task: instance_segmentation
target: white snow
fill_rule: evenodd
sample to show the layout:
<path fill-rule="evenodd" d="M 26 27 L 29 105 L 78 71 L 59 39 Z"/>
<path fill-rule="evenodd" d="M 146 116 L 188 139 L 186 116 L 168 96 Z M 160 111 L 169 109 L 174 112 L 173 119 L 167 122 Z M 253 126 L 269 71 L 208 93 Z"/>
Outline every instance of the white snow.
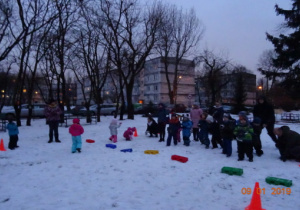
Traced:
<path fill-rule="evenodd" d="M 108 127 L 112 116 L 101 117 L 101 122 L 94 124 L 86 124 L 84 119 L 80 120 L 86 132 L 82 135 L 82 153 L 71 154 L 71 137 L 66 127 L 59 127 L 59 131 L 61 143 L 48 143 L 48 127 L 45 123 L 45 119 L 36 119 L 32 121 L 32 126 L 25 126 L 25 120 L 22 121 L 23 126 L 19 127 L 19 148 L 12 150 L 7 149 L 9 136 L 7 132 L 0 132 L 0 138 L 4 139 L 4 144 L 7 151 L 0 151 L 0 210 L 53 210 L 81 210 L 85 209 L 94 210 L 120 209 L 121 210 L 239 210 L 244 209 L 250 204 L 255 182 L 259 182 L 260 188 L 265 188 L 265 194 L 260 194 L 262 207 L 268 210 L 295 210 L 300 209 L 300 163 L 295 161 L 283 162 L 279 160 L 279 152 L 264 128 L 261 136 L 264 154 L 261 158 L 254 155 L 254 162 L 243 161 L 237 162 L 236 144 L 233 140 L 233 155 L 228 158 L 221 153 L 221 149 L 206 149 L 198 142 L 192 141 L 190 147 L 184 146 L 182 142 L 175 146 L 166 147 L 166 142 L 158 142 L 158 138 L 145 137 L 146 119 L 138 115 L 134 120 L 124 120 L 122 125 L 118 130 L 118 140 L 116 149 L 108 148 L 104 145 L 112 143 L 108 139 L 110 135 Z M 280 188 L 282 192 L 288 189 L 284 186 L 267 184 L 264 179 L 269 176 L 292 180 L 291 195 L 283 194 L 272 195 L 272 188 Z M 242 176 L 228 175 L 220 172 L 223 166 L 242 168 L 244 172 Z M 127 142 L 122 136 L 127 127 L 136 127 L 138 136 Z M 289 125 L 291 129 L 299 132 L 300 124 L 279 122 L 276 126 Z M 173 154 L 184 156 L 190 159 L 185 163 L 171 160 Z M 144 154 L 144 150 L 159 150 L 159 154 L 155 155 Z M 252 188 L 251 195 L 241 193 L 243 188 Z M 132 148 L 133 152 L 124 153 L 119 150 Z M 86 143 L 85 139 L 93 139 L 96 143 Z"/>

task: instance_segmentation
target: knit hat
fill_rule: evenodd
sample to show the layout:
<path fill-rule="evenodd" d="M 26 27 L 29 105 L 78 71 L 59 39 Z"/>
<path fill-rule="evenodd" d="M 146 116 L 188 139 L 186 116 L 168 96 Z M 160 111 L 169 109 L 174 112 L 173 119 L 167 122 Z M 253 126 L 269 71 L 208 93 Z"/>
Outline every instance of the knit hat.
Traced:
<path fill-rule="evenodd" d="M 113 120 L 112 118 L 111 124 L 116 125 L 117 125 L 118 120 L 114 118 Z"/>
<path fill-rule="evenodd" d="M 74 120 L 73 118 L 73 123 L 79 124 L 80 120 L 81 119 L 76 118 Z"/>

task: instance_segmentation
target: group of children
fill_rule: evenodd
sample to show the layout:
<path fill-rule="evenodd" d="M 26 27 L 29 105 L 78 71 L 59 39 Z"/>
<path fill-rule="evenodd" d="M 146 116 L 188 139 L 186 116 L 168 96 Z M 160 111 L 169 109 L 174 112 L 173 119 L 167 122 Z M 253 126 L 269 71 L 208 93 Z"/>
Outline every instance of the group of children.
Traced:
<path fill-rule="evenodd" d="M 238 160 L 240 161 L 244 160 L 245 153 L 251 163 L 253 160 L 253 147 L 254 147 L 258 156 L 261 156 L 263 153 L 261 145 L 260 136 L 262 129 L 260 119 L 256 118 L 250 123 L 245 112 L 239 112 L 239 118 L 236 122 L 227 112 L 223 116 L 223 121 L 218 126 L 219 132 L 221 136 L 223 152 L 228 157 L 230 157 L 232 153 L 232 140 L 236 138 L 238 149 Z M 193 127 L 193 123 L 188 116 L 181 116 L 182 123 L 179 119 L 179 116 L 173 113 L 168 121 L 168 128 L 167 146 L 171 146 L 171 140 L 176 146 L 180 140 L 180 132 L 182 131 L 183 144 L 186 146 L 190 146 L 190 141 L 191 131 Z M 198 138 L 207 150 L 210 144 L 209 133 L 215 132 L 210 127 L 213 122 L 209 119 L 207 119 L 208 114 L 203 112 L 198 123 L 199 130 L 198 134 Z M 72 137 L 72 153 L 81 152 L 81 147 L 82 143 L 81 136 L 84 132 L 83 128 L 80 124 L 80 119 L 75 118 L 72 125 L 70 126 L 69 131 Z M 19 133 L 17 125 L 13 122 L 13 118 L 11 115 L 8 119 L 7 128 L 10 136 L 9 147 L 12 150 L 18 147 L 17 143 L 18 141 L 18 133 Z M 117 129 L 122 125 L 115 117 L 110 123 L 109 127 L 111 136 L 108 139 L 115 143 L 117 142 Z M 147 121 L 147 129 L 146 133 L 149 133 L 151 138 L 154 134 L 158 138 L 159 130 L 158 125 L 150 115 Z M 135 127 L 126 129 L 123 135 L 126 140 L 131 140 Z"/>
<path fill-rule="evenodd" d="M 218 141 L 222 148 L 222 153 L 229 157 L 232 155 L 232 140 L 237 139 L 238 161 L 242 161 L 247 156 L 250 162 L 253 162 L 253 146 L 258 156 L 261 156 L 263 153 L 261 145 L 260 136 L 262 130 L 261 123 L 259 118 L 255 118 L 252 122 L 249 121 L 247 116 L 245 112 L 240 112 L 238 116 L 240 118 L 237 120 L 233 119 L 228 113 L 223 114 L 223 119 L 221 123 L 217 123 L 210 119 L 208 119 L 208 114 L 205 112 L 203 112 L 199 121 L 198 124 L 199 129 L 197 137 L 207 150 L 210 144 L 209 135 L 211 133 L 213 138 L 216 132 L 220 137 L 221 141 Z M 183 144 L 186 146 L 190 146 L 190 141 L 191 131 L 193 127 L 193 123 L 188 116 L 179 116 L 173 113 L 168 123 L 169 125 L 167 129 L 168 133 L 167 142 L 167 146 L 171 145 L 171 139 L 176 146 L 180 140 L 180 132 L 182 131 Z M 154 134 L 157 138 L 158 131 L 157 124 L 153 118 L 149 115 L 147 123 L 147 129 L 146 133 L 149 133 L 151 138 Z M 215 123 L 214 128 L 212 128 L 212 123 Z M 179 117 L 181 117 L 182 121 L 181 123 Z"/>

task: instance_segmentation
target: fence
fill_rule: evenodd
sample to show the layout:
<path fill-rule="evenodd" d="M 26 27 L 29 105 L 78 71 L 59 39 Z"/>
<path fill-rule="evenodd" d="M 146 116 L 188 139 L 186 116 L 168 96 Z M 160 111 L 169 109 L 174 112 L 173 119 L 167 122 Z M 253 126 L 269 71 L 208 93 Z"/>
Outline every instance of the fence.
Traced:
<path fill-rule="evenodd" d="M 281 116 L 281 120 L 283 121 L 296 122 L 300 122 L 300 114 L 290 113 L 282 113 Z"/>

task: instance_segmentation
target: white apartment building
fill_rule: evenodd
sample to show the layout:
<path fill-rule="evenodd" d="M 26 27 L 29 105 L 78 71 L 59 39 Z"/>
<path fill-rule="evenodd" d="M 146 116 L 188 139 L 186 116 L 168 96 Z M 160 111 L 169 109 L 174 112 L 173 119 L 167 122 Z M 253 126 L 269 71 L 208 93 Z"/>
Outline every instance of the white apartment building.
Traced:
<path fill-rule="evenodd" d="M 140 74 L 139 79 L 137 79 L 134 87 L 133 94 L 133 103 L 142 103 L 147 104 L 151 102 L 157 104 L 161 102 L 166 104 L 170 104 L 168 85 L 163 61 L 161 57 L 159 57 L 146 61 L 144 69 Z M 178 75 L 177 90 L 177 94 L 175 94 L 177 104 L 184 104 L 190 106 L 194 102 L 195 98 L 195 67 L 193 61 L 184 59 L 182 59 L 178 67 Z M 175 66 L 175 58 L 169 58 L 168 61 L 169 64 L 168 69 L 170 81 L 172 86 L 174 78 Z"/>

